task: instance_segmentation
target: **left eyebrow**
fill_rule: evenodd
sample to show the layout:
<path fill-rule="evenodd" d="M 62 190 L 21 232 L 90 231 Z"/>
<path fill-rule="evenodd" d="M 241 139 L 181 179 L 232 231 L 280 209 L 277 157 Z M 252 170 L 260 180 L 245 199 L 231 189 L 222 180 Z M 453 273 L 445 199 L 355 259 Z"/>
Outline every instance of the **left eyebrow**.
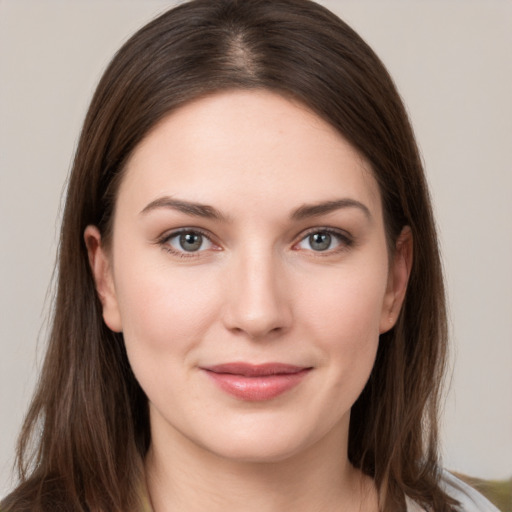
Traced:
<path fill-rule="evenodd" d="M 170 209 L 178 211 L 188 215 L 205 218 L 226 221 L 226 217 L 219 211 L 212 206 L 194 202 L 175 199 L 168 196 L 164 196 L 149 203 L 140 213 L 142 214 L 146 214 L 151 211 L 158 209 Z"/>
<path fill-rule="evenodd" d="M 356 208 L 362 211 L 369 220 L 371 220 L 372 216 L 368 207 L 359 201 L 349 198 L 345 198 L 341 199 L 311 204 L 306 204 L 301 206 L 294 211 L 290 217 L 294 220 L 303 220 L 310 217 L 314 217 L 330 213 L 337 210 L 347 208 Z"/>

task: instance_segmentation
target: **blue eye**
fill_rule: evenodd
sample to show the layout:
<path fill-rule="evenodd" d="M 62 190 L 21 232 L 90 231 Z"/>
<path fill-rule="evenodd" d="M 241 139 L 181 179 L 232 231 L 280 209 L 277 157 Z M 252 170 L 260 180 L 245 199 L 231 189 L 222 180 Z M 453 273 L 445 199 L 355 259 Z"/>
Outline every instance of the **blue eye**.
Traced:
<path fill-rule="evenodd" d="M 169 237 L 166 242 L 174 249 L 179 252 L 189 252 L 187 253 L 197 252 L 209 249 L 212 247 L 212 242 L 205 236 L 201 233 L 196 231 L 182 231 Z"/>
<path fill-rule="evenodd" d="M 343 246 L 347 246 L 351 245 L 351 241 L 348 237 L 336 232 L 328 230 L 319 230 L 317 231 L 311 232 L 307 235 L 298 243 L 297 247 L 301 249 L 311 250 L 317 252 L 322 252 L 335 250 Z"/>

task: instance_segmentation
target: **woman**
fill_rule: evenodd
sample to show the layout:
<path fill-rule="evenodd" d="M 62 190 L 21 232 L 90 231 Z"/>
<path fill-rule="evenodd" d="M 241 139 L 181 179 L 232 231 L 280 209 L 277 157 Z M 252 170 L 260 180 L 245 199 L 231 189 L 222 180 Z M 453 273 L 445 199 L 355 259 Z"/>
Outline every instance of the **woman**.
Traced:
<path fill-rule="evenodd" d="M 394 85 L 377 57 L 353 31 L 324 8 L 305 0 L 196 1 L 180 5 L 141 29 L 117 54 L 100 82 L 84 124 L 69 185 L 59 253 L 59 282 L 53 328 L 41 379 L 19 441 L 20 486 L 2 502 L 2 510 L 261 510 L 455 510 L 459 500 L 466 510 L 493 510 L 487 505 L 470 508 L 475 495 L 461 493 L 459 484 L 440 472 L 437 454 L 437 406 L 446 347 L 446 325 L 442 277 L 428 192 L 412 131 Z"/>

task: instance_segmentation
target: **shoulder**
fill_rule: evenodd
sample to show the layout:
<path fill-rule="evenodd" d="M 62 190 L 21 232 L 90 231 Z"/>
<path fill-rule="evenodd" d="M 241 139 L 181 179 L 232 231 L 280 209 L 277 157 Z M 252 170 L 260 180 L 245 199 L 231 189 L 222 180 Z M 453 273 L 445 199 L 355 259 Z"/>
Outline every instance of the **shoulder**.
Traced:
<path fill-rule="evenodd" d="M 454 476 L 445 470 L 442 475 L 441 485 L 445 492 L 461 503 L 461 512 L 499 512 L 499 510 L 477 491 L 464 482 Z"/>
<path fill-rule="evenodd" d="M 477 491 L 462 481 L 446 471 L 443 471 L 442 478 L 440 484 L 441 488 L 449 495 L 460 503 L 459 512 L 500 512 L 496 507 Z M 426 512 L 419 505 L 410 499 L 406 498 L 407 506 L 407 512 Z"/>

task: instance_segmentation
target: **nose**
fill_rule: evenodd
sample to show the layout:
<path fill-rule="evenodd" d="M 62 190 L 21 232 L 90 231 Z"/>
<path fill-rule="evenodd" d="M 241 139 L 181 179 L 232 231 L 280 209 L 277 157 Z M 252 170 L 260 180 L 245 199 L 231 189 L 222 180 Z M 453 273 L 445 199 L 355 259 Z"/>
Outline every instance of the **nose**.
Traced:
<path fill-rule="evenodd" d="M 227 329 L 238 334 L 242 334 L 253 340 L 260 340 L 281 334 L 289 330 L 292 322 L 292 307 L 283 267 L 278 258 L 270 253 L 260 253 L 241 255 L 229 271 L 227 297 L 224 313 L 224 324 Z"/>

